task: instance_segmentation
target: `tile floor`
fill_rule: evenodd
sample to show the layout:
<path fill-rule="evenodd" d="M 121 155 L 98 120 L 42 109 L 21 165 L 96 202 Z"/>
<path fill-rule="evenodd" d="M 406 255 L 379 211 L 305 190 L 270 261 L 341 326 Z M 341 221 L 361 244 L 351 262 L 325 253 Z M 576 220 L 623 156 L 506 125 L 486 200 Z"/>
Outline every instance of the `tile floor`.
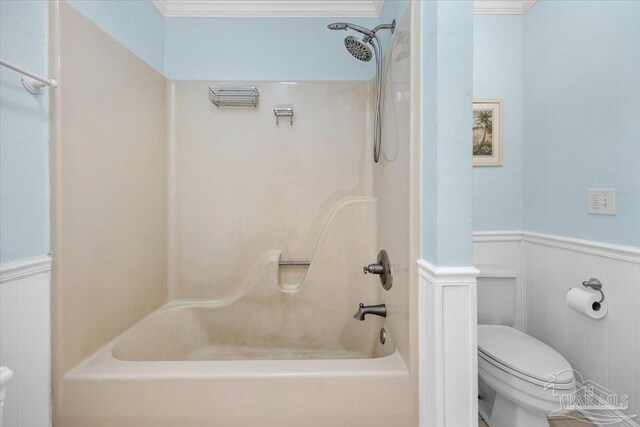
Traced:
<path fill-rule="evenodd" d="M 554 417 L 549 418 L 550 427 L 587 427 L 591 426 L 595 427 L 595 425 L 588 421 L 579 411 L 574 411 L 566 415 Z M 478 427 L 488 427 L 487 423 L 479 415 Z"/>

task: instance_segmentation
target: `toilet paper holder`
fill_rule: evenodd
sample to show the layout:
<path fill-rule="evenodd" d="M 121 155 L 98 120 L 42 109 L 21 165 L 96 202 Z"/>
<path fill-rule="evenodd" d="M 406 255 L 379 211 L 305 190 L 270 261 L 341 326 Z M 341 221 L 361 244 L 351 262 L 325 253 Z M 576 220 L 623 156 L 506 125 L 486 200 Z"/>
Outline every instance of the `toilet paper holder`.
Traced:
<path fill-rule="evenodd" d="M 604 301 L 605 297 L 603 292 L 602 289 L 602 283 L 596 278 L 592 278 L 587 281 L 583 281 L 582 284 L 585 287 L 589 287 L 600 292 L 601 296 L 601 299 L 596 303 L 600 304 Z"/>

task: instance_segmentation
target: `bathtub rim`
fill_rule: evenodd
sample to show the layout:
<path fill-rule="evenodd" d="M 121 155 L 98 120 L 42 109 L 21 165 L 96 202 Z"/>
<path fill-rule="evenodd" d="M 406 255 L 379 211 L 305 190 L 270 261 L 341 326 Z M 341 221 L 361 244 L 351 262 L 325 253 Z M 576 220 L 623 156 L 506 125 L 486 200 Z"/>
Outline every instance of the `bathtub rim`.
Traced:
<path fill-rule="evenodd" d="M 169 302 L 146 316 L 122 332 L 110 342 L 66 373 L 65 380 L 94 379 L 102 378 L 120 379 L 153 378 L 157 379 L 178 377 L 185 378 L 248 378 L 286 376 L 347 376 L 386 375 L 409 375 L 409 369 L 397 347 L 387 356 L 368 358 L 346 359 L 255 359 L 233 360 L 174 360 L 168 361 L 146 360 L 124 360 L 116 358 L 113 354 L 113 350 L 120 338 L 139 323 L 150 317 L 164 312 L 191 307 L 221 307 L 215 303 L 186 301 L 179 300 Z"/>

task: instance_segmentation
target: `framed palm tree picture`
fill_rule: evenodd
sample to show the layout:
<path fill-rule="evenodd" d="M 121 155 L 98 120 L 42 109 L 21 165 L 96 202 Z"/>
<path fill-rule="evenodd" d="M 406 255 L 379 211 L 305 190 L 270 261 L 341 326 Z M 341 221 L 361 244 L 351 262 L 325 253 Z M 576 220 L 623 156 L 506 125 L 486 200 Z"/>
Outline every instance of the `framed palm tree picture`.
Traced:
<path fill-rule="evenodd" d="M 502 114 L 502 99 L 474 99 L 473 106 L 473 166 L 499 166 L 503 165 Z"/>

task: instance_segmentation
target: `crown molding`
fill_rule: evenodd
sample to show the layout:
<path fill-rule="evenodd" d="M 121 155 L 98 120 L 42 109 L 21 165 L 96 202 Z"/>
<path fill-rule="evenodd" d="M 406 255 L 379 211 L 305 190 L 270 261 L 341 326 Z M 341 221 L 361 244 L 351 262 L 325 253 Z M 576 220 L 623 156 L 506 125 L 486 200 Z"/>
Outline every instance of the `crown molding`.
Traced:
<path fill-rule="evenodd" d="M 150 0 L 165 17 L 378 17 L 382 8 L 384 0 Z"/>
<path fill-rule="evenodd" d="M 474 14 L 481 15 L 522 15 L 538 0 L 474 0 Z"/>
<path fill-rule="evenodd" d="M 165 17 L 379 17 L 384 0 L 150 0 Z M 503 14 L 514 15 L 522 15 L 538 0 L 474 0 L 474 14 L 480 14 L 499 15 Z"/>

